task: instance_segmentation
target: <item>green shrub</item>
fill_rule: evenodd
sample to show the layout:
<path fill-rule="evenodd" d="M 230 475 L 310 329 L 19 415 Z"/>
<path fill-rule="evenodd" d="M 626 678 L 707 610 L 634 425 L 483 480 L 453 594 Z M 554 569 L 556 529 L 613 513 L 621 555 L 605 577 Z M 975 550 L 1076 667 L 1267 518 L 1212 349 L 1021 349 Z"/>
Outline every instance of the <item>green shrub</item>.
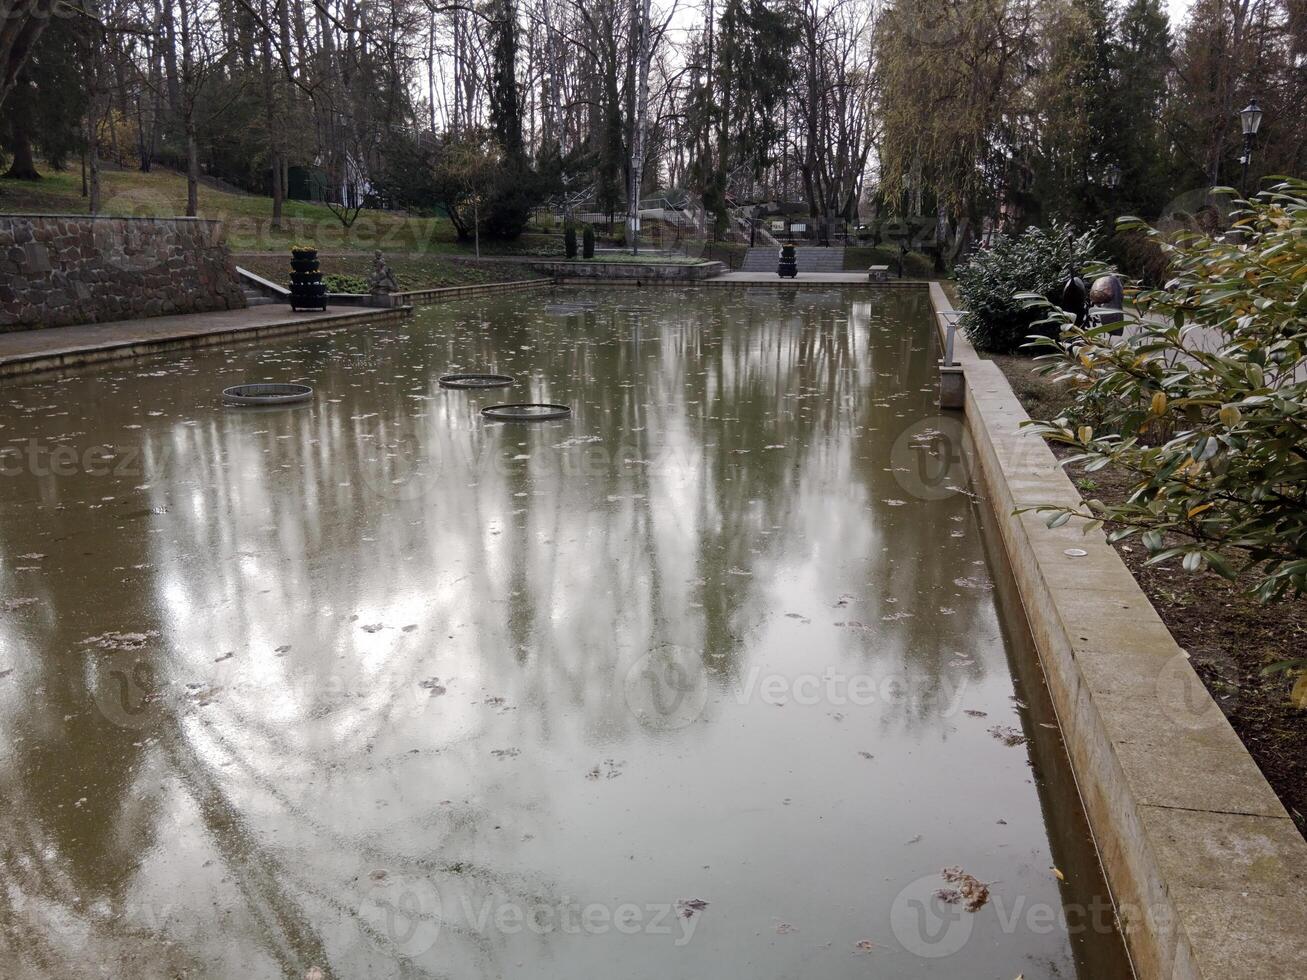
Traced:
<path fill-rule="evenodd" d="M 1155 239 L 1137 230 L 1119 230 L 1103 243 L 1104 250 L 1117 272 L 1148 287 L 1160 287 L 1170 276 L 1171 266 L 1169 258 Z"/>
<path fill-rule="evenodd" d="M 960 323 L 978 350 L 1004 354 L 1016 353 L 1026 344 L 1033 325 L 1045 315 L 1015 298 L 1019 293 L 1038 293 L 1051 299 L 1066 277 L 1069 269 L 1079 269 L 1093 260 L 1093 238 L 1089 232 L 1076 237 L 1070 227 L 1054 222 L 1047 229 L 1032 227 L 1017 235 L 997 234 L 989 248 L 975 252 L 956 273 L 959 294 L 966 313 Z"/>
<path fill-rule="evenodd" d="M 592 226 L 588 224 L 585 227 L 583 237 L 583 257 L 587 259 L 593 259 L 595 252 L 595 234 Z"/>
<path fill-rule="evenodd" d="M 575 259 L 577 255 L 578 247 L 576 230 L 574 226 L 568 225 L 565 230 L 564 234 L 565 254 L 567 259 Z"/>
<path fill-rule="evenodd" d="M 1261 599 L 1307 594 L 1307 306 L 1307 180 L 1285 180 L 1236 212 L 1235 226 L 1222 236 L 1189 234 L 1172 241 L 1135 219 L 1122 219 L 1118 226 L 1148 235 L 1167 256 L 1172 276 L 1163 288 L 1135 292 L 1124 339 L 1110 337 L 1109 328 L 1065 326 L 1061 340 L 1041 340 L 1047 370 L 1075 390 L 1078 404 L 1108 405 L 1099 430 L 1059 419 L 1029 423 L 1047 439 L 1079 450 L 1066 463 L 1082 463 L 1088 472 L 1112 465 L 1138 478 L 1126 503 L 1110 506 L 1094 499 L 1075 509 L 1049 505 L 1033 508 L 1049 514 L 1050 527 L 1080 516 L 1093 525 L 1113 521 L 1112 540 L 1139 534 L 1154 563 L 1179 556 L 1189 572 L 1208 567 L 1227 578 L 1239 575 L 1231 564 L 1239 554 Z M 1150 445 L 1140 433 L 1159 424 L 1169 437 Z"/>

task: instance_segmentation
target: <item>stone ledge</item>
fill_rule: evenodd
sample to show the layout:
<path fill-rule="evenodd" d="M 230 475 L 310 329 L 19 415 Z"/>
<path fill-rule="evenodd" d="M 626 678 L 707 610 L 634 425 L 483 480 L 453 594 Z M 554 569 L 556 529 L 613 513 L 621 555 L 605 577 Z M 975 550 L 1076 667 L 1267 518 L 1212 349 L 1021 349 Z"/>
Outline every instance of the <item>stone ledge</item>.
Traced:
<path fill-rule="evenodd" d="M 405 291 L 393 295 L 402 302 L 417 305 L 434 303 L 454 299 L 459 299 L 494 293 L 523 291 L 537 288 L 554 287 L 554 280 L 547 278 L 538 278 L 492 283 L 481 283 Z"/>
<path fill-rule="evenodd" d="M 221 224 L 223 219 L 183 216 L 145 216 L 98 214 L 52 213 L 12 213 L 6 212 L 3 217 L 23 220 L 46 219 L 88 221 L 105 221 L 109 220 L 120 221 L 163 222 L 175 221 L 208 224 Z"/>
<path fill-rule="evenodd" d="M 955 356 L 966 375 L 966 428 L 973 442 L 976 482 L 989 500 L 1039 656 L 1129 950 L 1141 980 L 1233 980 L 1300 975 L 1307 958 L 1307 912 L 1301 899 L 1307 884 L 1307 844 L 1123 562 L 1100 531 L 1085 535 L 1071 525 L 1049 530 L 1037 514 L 1013 514 L 1014 506 L 1080 500 L 1074 486 L 1043 441 L 1018 427 L 1027 416 L 996 364 L 981 359 L 960 332 L 955 341 Z M 941 340 L 953 310 L 939 283 L 929 285 Z M 1088 551 L 1085 557 L 1067 557 L 1066 548 Z"/>
<path fill-rule="evenodd" d="M 215 329 L 198 322 L 193 326 L 153 337 L 133 336 L 125 332 L 123 336 L 78 344 L 48 345 L 42 349 L 0 356 L 0 379 L 83 367 L 96 364 L 181 350 L 189 350 L 231 343 L 270 339 L 308 332 L 398 322 L 411 315 L 413 308 L 405 306 L 386 309 L 355 309 L 344 312 L 303 314 L 285 319 L 267 319 L 258 313 L 261 307 L 235 312 L 244 314 L 251 320 L 247 326 L 237 323 Z M 92 326 L 106 333 L 116 327 L 121 330 L 126 324 L 103 323 Z M 78 328 L 51 328 L 41 332 L 45 338 Z M 205 314 L 189 314 L 185 320 L 207 321 L 213 318 Z"/>

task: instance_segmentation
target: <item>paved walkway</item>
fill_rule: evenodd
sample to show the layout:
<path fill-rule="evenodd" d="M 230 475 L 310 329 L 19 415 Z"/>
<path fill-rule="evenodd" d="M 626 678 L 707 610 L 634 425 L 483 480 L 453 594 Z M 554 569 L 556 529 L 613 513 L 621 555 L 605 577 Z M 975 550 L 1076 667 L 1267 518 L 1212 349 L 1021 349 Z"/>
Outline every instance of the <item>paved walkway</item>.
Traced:
<path fill-rule="evenodd" d="M 343 307 L 322 312 L 293 312 L 283 306 L 259 306 L 250 308 L 206 313 L 142 318 L 77 326 L 57 327 L 0 333 L 0 377 L 68 367 L 171 350 L 185 349 L 313 330 L 400 319 L 406 310 Z"/>

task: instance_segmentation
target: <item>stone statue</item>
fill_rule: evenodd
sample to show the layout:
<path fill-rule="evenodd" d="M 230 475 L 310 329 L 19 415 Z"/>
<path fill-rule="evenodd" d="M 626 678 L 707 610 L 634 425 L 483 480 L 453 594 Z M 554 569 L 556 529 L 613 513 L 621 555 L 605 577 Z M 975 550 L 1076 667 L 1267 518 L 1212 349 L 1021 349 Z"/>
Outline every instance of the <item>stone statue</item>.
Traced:
<path fill-rule="evenodd" d="M 399 285 L 396 278 L 384 260 L 383 253 L 377 249 L 374 253 L 374 266 L 370 281 L 370 289 L 373 295 L 388 296 L 392 293 L 399 291 Z"/>

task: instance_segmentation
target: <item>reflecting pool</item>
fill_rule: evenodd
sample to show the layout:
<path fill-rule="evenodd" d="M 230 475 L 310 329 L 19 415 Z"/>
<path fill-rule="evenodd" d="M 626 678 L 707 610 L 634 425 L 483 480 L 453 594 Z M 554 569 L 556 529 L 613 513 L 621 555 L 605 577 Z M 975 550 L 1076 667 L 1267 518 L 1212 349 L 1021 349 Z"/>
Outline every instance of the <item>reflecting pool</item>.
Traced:
<path fill-rule="evenodd" d="M 428 307 L 402 326 L 341 331 L 136 362 L 0 387 L 0 941 L 16 977 L 885 978 L 1111 978 L 1129 976 L 1098 867 L 1019 613 L 984 535 L 984 504 L 970 488 L 957 421 L 935 409 L 935 350 L 925 292 L 695 289 L 559 290 Z M 309 405 L 274 409 L 223 407 L 223 387 L 255 380 L 307 382 L 317 390 Z M 498 402 L 565 402 L 571 419 L 530 424 L 483 421 L 479 409 Z M 514 387 L 473 392 L 440 388 L 439 375 L 476 370 L 515 375 Z"/>

